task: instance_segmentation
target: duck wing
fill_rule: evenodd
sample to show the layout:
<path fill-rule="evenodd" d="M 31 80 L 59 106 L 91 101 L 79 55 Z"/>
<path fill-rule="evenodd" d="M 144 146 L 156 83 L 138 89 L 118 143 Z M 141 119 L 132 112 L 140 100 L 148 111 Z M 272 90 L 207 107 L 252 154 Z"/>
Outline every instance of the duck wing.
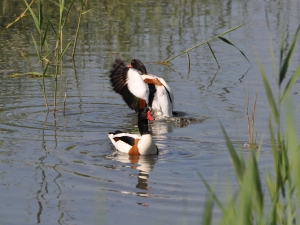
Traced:
<path fill-rule="evenodd" d="M 174 100 L 174 96 L 169 86 L 165 81 L 163 78 L 158 77 L 151 74 L 146 74 L 148 75 L 142 75 L 142 77 L 144 81 L 149 87 L 150 92 L 149 99 L 149 104 L 155 111 L 160 112 L 163 116 L 172 117 L 173 105 Z"/>
<path fill-rule="evenodd" d="M 108 133 L 108 136 L 115 148 L 119 151 L 126 153 L 128 153 L 132 148 L 135 144 L 135 140 L 140 138 L 140 135 L 134 134 L 125 133 L 121 133 L 121 131 L 117 130 L 117 131 Z"/>
<path fill-rule="evenodd" d="M 128 106 L 133 110 L 138 111 L 143 108 L 145 108 L 148 103 L 149 93 L 149 89 L 147 85 L 146 85 L 138 71 L 132 68 L 128 68 L 122 60 L 117 58 L 114 63 L 110 72 L 110 81 L 114 91 L 120 94 Z"/>

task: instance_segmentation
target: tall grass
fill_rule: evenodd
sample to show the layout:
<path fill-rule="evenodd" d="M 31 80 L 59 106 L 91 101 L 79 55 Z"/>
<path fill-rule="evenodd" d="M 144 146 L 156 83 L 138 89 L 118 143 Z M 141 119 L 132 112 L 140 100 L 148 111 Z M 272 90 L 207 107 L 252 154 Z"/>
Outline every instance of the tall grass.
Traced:
<path fill-rule="evenodd" d="M 266 170 L 262 178 L 258 166 L 257 161 L 259 157 L 260 148 L 256 151 L 251 151 L 251 159 L 246 163 L 242 155 L 239 155 L 222 125 L 221 126 L 232 161 L 238 185 L 236 192 L 231 194 L 226 205 L 222 203 L 212 189 L 207 183 L 200 173 L 200 176 L 210 194 L 206 202 L 203 218 L 203 224 L 208 225 L 212 223 L 214 202 L 220 208 L 222 215 L 220 219 L 220 224 L 236 224 L 240 225 L 255 224 L 261 225 L 266 224 L 278 224 L 282 225 L 287 224 L 300 224 L 300 178 L 299 174 L 300 168 L 300 148 L 291 99 L 290 92 L 300 73 L 300 64 L 297 68 L 291 75 L 287 73 L 300 31 L 300 26 L 299 26 L 284 59 L 283 54 L 284 51 L 282 43 L 280 51 L 279 71 L 277 76 L 278 92 L 278 99 L 274 99 L 274 94 L 272 90 L 263 67 L 259 59 L 257 59 L 268 100 L 271 112 L 269 123 L 270 142 L 273 160 L 274 170 L 272 176 L 270 170 Z M 285 129 L 282 128 L 281 122 L 281 118 L 285 118 Z M 282 88 L 284 79 L 288 79 L 284 88 Z M 286 110 L 282 113 L 281 108 Z M 264 182 L 267 187 L 262 186 Z M 277 129 L 277 134 L 273 131 Z"/>

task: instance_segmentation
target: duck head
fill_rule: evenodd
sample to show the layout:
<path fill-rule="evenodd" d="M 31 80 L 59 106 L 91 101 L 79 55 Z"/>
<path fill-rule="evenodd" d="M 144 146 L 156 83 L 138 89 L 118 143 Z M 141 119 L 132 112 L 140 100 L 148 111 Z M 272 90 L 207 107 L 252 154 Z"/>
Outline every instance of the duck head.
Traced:
<path fill-rule="evenodd" d="M 141 74 L 148 74 L 144 64 L 139 60 L 135 59 L 134 58 L 131 62 L 131 64 L 127 67 L 132 68 L 133 68 L 141 72 Z"/>

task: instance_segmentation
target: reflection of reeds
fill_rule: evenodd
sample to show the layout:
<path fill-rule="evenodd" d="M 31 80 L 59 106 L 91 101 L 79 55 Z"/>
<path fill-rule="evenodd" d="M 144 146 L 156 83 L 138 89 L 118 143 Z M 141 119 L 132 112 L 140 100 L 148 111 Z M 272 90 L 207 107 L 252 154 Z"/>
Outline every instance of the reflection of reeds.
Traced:
<path fill-rule="evenodd" d="M 246 113 L 247 125 L 248 137 L 249 145 L 245 145 L 247 146 L 249 150 L 256 149 L 259 147 L 256 144 L 255 136 L 254 135 L 255 131 L 254 127 L 255 119 L 256 106 L 257 98 L 257 89 L 256 91 L 255 97 L 254 99 L 252 112 L 251 116 L 251 120 L 250 121 L 249 114 L 249 101 L 250 103 L 249 96 L 249 91 L 247 97 L 246 96 L 246 91 L 244 91 L 244 95 L 246 106 Z"/>
<path fill-rule="evenodd" d="M 282 82 L 287 76 L 288 67 L 300 32 L 300 26 L 299 26 L 284 60 L 280 56 L 280 69 L 278 79 L 278 87 L 279 93 L 277 103 L 273 96 L 274 96 L 266 75 L 259 59 L 258 63 L 267 95 L 271 113 L 271 117 L 269 121 L 270 143 L 273 159 L 274 171 L 272 175 L 269 170 L 266 169 L 264 182 L 262 182 L 261 176 L 257 162 L 260 151 L 250 151 L 251 157 L 246 163 L 242 155 L 239 155 L 233 144 L 227 134 L 223 126 L 221 125 L 238 183 L 238 187 L 235 193 L 231 192 L 226 205 L 221 203 L 216 194 L 201 175 L 199 175 L 210 193 L 206 203 L 206 207 L 203 222 L 204 225 L 210 225 L 213 217 L 213 202 L 217 204 L 221 211 L 220 224 L 256 224 L 260 225 L 271 224 L 277 225 L 294 224 L 299 224 L 300 190 L 300 178 L 299 174 L 300 168 L 300 146 L 290 96 L 290 92 L 295 82 L 298 78 L 300 74 L 300 64 L 289 79 L 281 95 L 281 88 Z M 256 108 L 257 93 L 254 100 L 254 106 L 252 112 L 252 119 L 251 123 L 247 113 L 248 128 L 249 139 L 254 141 L 254 116 Z M 280 125 L 280 107 L 285 102 L 285 112 L 286 128 L 283 135 Z M 246 103 L 247 112 L 249 107 L 249 94 Z M 284 52 L 283 44 L 280 52 Z M 277 136 L 275 135 L 274 128 L 277 130 Z M 264 200 L 267 193 L 268 201 Z M 265 189 L 262 183 L 267 184 Z"/>

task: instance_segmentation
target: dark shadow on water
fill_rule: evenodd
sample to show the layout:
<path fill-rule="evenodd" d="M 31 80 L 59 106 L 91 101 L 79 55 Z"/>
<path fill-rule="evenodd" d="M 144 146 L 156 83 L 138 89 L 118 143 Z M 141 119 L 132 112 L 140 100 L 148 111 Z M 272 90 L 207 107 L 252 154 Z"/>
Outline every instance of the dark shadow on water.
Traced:
<path fill-rule="evenodd" d="M 245 76 L 249 71 L 252 66 L 250 66 L 246 72 L 241 76 L 242 77 L 238 79 L 241 84 Z"/>

